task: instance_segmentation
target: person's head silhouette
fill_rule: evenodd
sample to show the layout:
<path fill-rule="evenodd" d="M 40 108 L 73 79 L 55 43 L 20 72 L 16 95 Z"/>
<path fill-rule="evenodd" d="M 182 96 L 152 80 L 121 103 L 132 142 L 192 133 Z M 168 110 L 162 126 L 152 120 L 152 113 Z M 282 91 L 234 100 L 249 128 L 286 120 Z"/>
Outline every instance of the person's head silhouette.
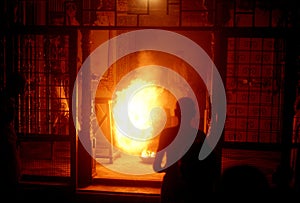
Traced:
<path fill-rule="evenodd" d="M 183 123 L 187 124 L 191 124 L 191 120 L 193 119 L 196 114 L 196 108 L 195 103 L 192 98 L 188 97 L 183 97 L 177 100 L 179 101 L 176 102 L 175 115 L 178 119 L 179 124 L 183 124 Z"/>
<path fill-rule="evenodd" d="M 235 165 L 225 169 L 221 177 L 220 191 L 222 192 L 229 193 L 234 191 L 240 193 L 255 194 L 268 191 L 269 187 L 269 184 L 267 179 L 264 173 L 258 168 L 254 166 L 245 164 L 241 164 L 243 165 Z"/>

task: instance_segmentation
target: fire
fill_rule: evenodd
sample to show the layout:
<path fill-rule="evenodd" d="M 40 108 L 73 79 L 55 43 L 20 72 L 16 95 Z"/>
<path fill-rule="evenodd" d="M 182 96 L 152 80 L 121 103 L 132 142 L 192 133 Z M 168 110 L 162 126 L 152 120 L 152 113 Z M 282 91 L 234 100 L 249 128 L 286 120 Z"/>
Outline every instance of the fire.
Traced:
<path fill-rule="evenodd" d="M 143 151 L 149 147 L 149 143 L 152 142 L 159 133 L 164 128 L 166 121 L 166 114 L 163 109 L 165 104 L 164 93 L 164 89 L 148 81 L 140 79 L 134 79 L 128 87 L 115 93 L 115 98 L 112 104 L 112 108 L 114 123 L 114 133 L 115 137 L 114 142 L 116 146 L 122 151 L 134 155 L 141 155 Z"/>

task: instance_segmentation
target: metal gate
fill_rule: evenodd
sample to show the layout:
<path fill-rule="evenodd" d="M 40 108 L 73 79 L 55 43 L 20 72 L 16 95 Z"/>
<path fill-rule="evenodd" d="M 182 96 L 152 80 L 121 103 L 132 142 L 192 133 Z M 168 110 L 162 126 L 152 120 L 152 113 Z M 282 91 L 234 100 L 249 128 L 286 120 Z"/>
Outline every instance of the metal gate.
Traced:
<path fill-rule="evenodd" d="M 71 102 L 74 77 L 77 71 L 76 62 L 72 59 L 77 56 L 76 44 L 71 43 L 73 39 L 77 40 L 77 34 L 69 32 L 60 32 L 53 30 L 47 30 L 41 29 L 21 32 L 13 38 L 15 44 L 17 71 L 23 74 L 27 81 L 27 87 L 24 97 L 19 98 L 18 105 L 17 129 L 19 138 L 19 142 L 21 162 L 21 171 L 23 180 L 47 177 L 50 180 L 64 179 L 70 184 L 72 173 L 71 163 L 74 155 L 72 142 L 75 138 L 74 126 L 72 120 L 71 108 L 72 106 Z"/>

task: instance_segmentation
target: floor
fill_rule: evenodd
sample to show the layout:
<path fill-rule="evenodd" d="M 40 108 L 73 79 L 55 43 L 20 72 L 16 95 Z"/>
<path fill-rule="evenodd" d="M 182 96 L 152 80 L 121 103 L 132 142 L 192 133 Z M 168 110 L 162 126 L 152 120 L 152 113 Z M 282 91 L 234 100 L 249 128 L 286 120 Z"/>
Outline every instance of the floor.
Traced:
<path fill-rule="evenodd" d="M 96 191 L 117 192 L 134 193 L 158 195 L 160 194 L 160 187 L 163 173 L 157 173 L 153 172 L 152 167 L 151 163 L 146 163 L 142 161 L 140 157 L 131 157 L 124 154 L 115 159 L 112 164 L 104 160 L 98 160 L 96 168 L 96 175 L 94 179 L 95 184 L 81 189 L 84 191 Z M 275 151 L 265 151 L 243 150 L 223 149 L 222 156 L 222 170 L 234 165 L 243 164 L 247 164 L 256 166 L 264 173 L 269 181 L 270 185 L 272 185 L 272 176 L 280 160 L 280 153 Z M 122 170 L 133 169 L 134 168 L 135 172 L 148 171 L 152 171 L 152 173 L 144 175 L 132 175 L 115 172 Z"/>
<path fill-rule="evenodd" d="M 138 180 L 161 181 L 162 177 L 163 174 L 159 173 L 155 173 L 152 168 L 152 162 L 146 162 L 138 156 L 131 156 L 127 154 L 123 153 L 121 153 L 119 157 L 113 160 L 113 163 L 110 163 L 106 160 L 96 159 L 97 163 L 97 174 L 95 178 L 112 178 L 123 179 Z"/>
<path fill-rule="evenodd" d="M 79 189 L 82 191 L 95 191 L 116 192 L 120 192 L 130 194 L 135 194 L 160 195 L 160 188 L 162 179 L 164 174 L 162 173 L 156 173 L 152 170 L 152 166 L 151 162 L 143 162 L 141 158 L 136 156 L 130 156 L 126 154 L 121 154 L 118 158 L 114 159 L 112 164 L 107 160 L 97 159 L 96 171 L 96 175 L 94 178 L 94 184 L 85 188 Z"/>
<path fill-rule="evenodd" d="M 152 170 L 152 166 L 151 163 L 144 163 L 140 157 L 134 157 L 123 154 L 119 158 L 115 159 L 112 164 L 104 161 L 99 160 L 97 163 L 97 174 L 94 178 L 105 178 L 120 179 L 141 180 L 145 180 L 160 181 L 162 178 L 162 174 L 156 173 Z M 222 170 L 231 166 L 241 164 L 246 164 L 253 165 L 259 168 L 264 172 L 266 176 L 270 177 L 276 168 L 279 163 L 280 159 L 280 152 L 276 151 L 267 151 L 249 150 L 227 149 L 223 149 L 222 154 Z M 146 175 L 134 175 L 136 176 L 115 172 L 117 171 L 128 171 L 137 174 L 143 172 L 150 172 Z"/>
<path fill-rule="evenodd" d="M 93 180 L 93 184 L 86 187 L 76 189 L 76 195 L 70 194 L 66 196 L 64 191 L 59 189 L 60 187 L 64 188 L 64 186 L 53 185 L 49 191 L 49 185 L 42 187 L 39 184 L 38 189 L 27 190 L 25 199 L 31 199 L 36 196 L 36 191 L 49 199 L 58 199 L 53 194 L 59 195 L 61 199 L 66 198 L 65 202 L 86 203 L 94 203 L 98 202 L 105 203 L 153 203 L 160 203 L 160 189 L 164 173 L 156 173 L 152 170 L 152 166 L 151 162 L 147 163 L 143 161 L 140 157 L 133 157 L 125 154 L 121 154 L 116 156 L 112 163 L 104 159 L 96 159 L 96 174 Z M 272 175 L 280 161 L 280 152 L 274 151 L 242 150 L 234 149 L 223 149 L 222 154 L 222 170 L 234 165 L 245 164 L 254 165 L 263 171 L 272 185 Z M 55 144 L 55 158 L 50 160 L 46 159 L 41 163 L 37 163 L 28 160 L 25 168 L 27 173 L 37 174 L 44 173 L 54 174 L 61 172 L 66 173 L 69 169 L 67 171 L 65 160 L 68 160 L 69 153 L 69 149 Z M 66 158 L 63 160 L 61 154 L 65 154 L 68 151 Z M 117 171 L 129 171 L 131 174 L 121 173 Z M 148 174 L 142 175 L 145 170 Z M 37 203 L 41 199 L 37 198 Z M 136 175 L 132 174 L 133 170 Z M 55 168 L 51 167 L 55 164 Z M 43 147 L 44 151 L 47 148 Z M 48 189 L 43 190 L 44 187 Z"/>

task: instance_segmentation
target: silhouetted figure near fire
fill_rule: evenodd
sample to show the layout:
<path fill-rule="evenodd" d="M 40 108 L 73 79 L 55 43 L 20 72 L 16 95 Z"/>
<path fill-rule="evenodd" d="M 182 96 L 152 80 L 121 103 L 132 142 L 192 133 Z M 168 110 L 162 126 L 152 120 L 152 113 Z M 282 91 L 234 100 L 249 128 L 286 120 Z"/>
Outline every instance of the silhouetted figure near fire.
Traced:
<path fill-rule="evenodd" d="M 269 194 L 270 190 L 269 183 L 265 174 L 258 168 L 254 166 L 246 164 L 242 164 L 240 165 L 235 165 L 225 169 L 222 174 L 220 183 L 218 191 L 223 195 L 227 197 L 233 198 L 234 197 L 238 198 L 242 195 L 246 195 L 243 197 L 259 198 L 263 195 Z"/>
<path fill-rule="evenodd" d="M 197 128 L 197 133 L 193 143 L 191 146 L 181 159 L 180 162 L 180 168 L 183 181 L 184 185 L 184 202 L 187 203 L 194 202 L 198 202 L 202 201 L 208 197 L 213 198 L 212 194 L 215 192 L 216 185 L 218 174 L 219 176 L 217 157 L 214 149 L 204 160 L 199 160 L 199 154 L 205 139 L 207 135 L 201 130 Z M 195 114 L 195 105 L 192 100 L 185 99 L 183 103 L 184 108 L 188 108 L 188 115 L 187 120 L 190 120 L 189 125 Z M 184 130 L 187 132 L 190 132 L 194 130 Z M 192 129 L 194 127 L 188 126 Z"/>
<path fill-rule="evenodd" d="M 183 199 L 182 193 L 183 187 L 183 183 L 181 177 L 179 161 L 175 161 L 175 163 L 172 163 L 172 153 L 174 153 L 172 148 L 168 147 L 174 140 L 178 133 L 180 122 L 177 126 L 166 128 L 160 134 L 158 146 L 155 158 L 153 165 L 153 169 L 157 172 L 162 173 L 164 172 L 165 174 L 163 178 L 161 189 L 161 203 L 181 203 Z M 179 104 L 177 102 L 175 112 L 175 116 L 179 117 L 178 112 L 181 111 L 177 109 Z M 164 166 L 161 165 L 165 161 Z M 161 151 L 163 153 L 157 153 Z M 163 159 L 165 155 L 165 160 L 163 160 Z"/>
<path fill-rule="evenodd" d="M 218 174 L 218 170 L 217 159 L 215 151 L 213 151 L 203 160 L 199 160 L 198 156 L 203 143 L 206 136 L 203 131 L 199 131 L 195 140 L 191 147 L 188 151 L 182 158 L 180 163 L 181 172 L 184 182 L 184 203 L 195 202 L 201 202 L 199 201 L 205 199 L 208 197 L 212 198 L 212 194 L 215 192 Z"/>
<path fill-rule="evenodd" d="M 15 129 L 14 122 L 16 114 L 16 99 L 19 94 L 23 94 L 25 89 L 25 78 L 19 74 L 14 74 L 7 78 L 6 88 L 0 93 L 0 99 L 1 103 L 0 108 L 0 124 L 1 128 L 0 145 L 0 161 L 1 165 L 0 170 L 1 197 L 17 198 L 16 194 L 18 190 L 18 186 L 20 175 L 20 163 L 17 145 L 17 137 Z"/>
<path fill-rule="evenodd" d="M 160 172 L 165 172 L 161 190 L 161 203 L 171 202 L 175 203 L 180 202 L 184 203 L 193 202 L 197 202 L 201 199 L 203 199 L 203 195 L 212 194 L 214 189 L 216 173 L 217 173 L 216 158 L 213 151 L 205 160 L 199 160 L 198 158 L 205 136 L 204 132 L 199 129 L 192 126 L 192 120 L 196 114 L 195 104 L 191 98 L 183 97 L 176 103 L 175 115 L 178 119 L 178 123 L 176 126 L 164 129 L 161 133 L 157 152 L 165 152 L 163 153 L 156 153 L 155 161 L 153 166 L 155 171 Z M 168 147 L 171 142 L 175 139 L 179 132 L 184 133 L 183 137 L 179 139 L 180 143 L 180 147 L 176 148 Z M 171 156 L 175 153 L 180 154 L 185 151 L 185 152 L 181 158 L 173 164 Z M 185 144 L 185 139 L 192 139 L 193 142 L 191 146 Z M 161 168 L 164 153 L 166 156 L 166 164 Z M 190 147 L 187 150 L 186 147 Z"/>

